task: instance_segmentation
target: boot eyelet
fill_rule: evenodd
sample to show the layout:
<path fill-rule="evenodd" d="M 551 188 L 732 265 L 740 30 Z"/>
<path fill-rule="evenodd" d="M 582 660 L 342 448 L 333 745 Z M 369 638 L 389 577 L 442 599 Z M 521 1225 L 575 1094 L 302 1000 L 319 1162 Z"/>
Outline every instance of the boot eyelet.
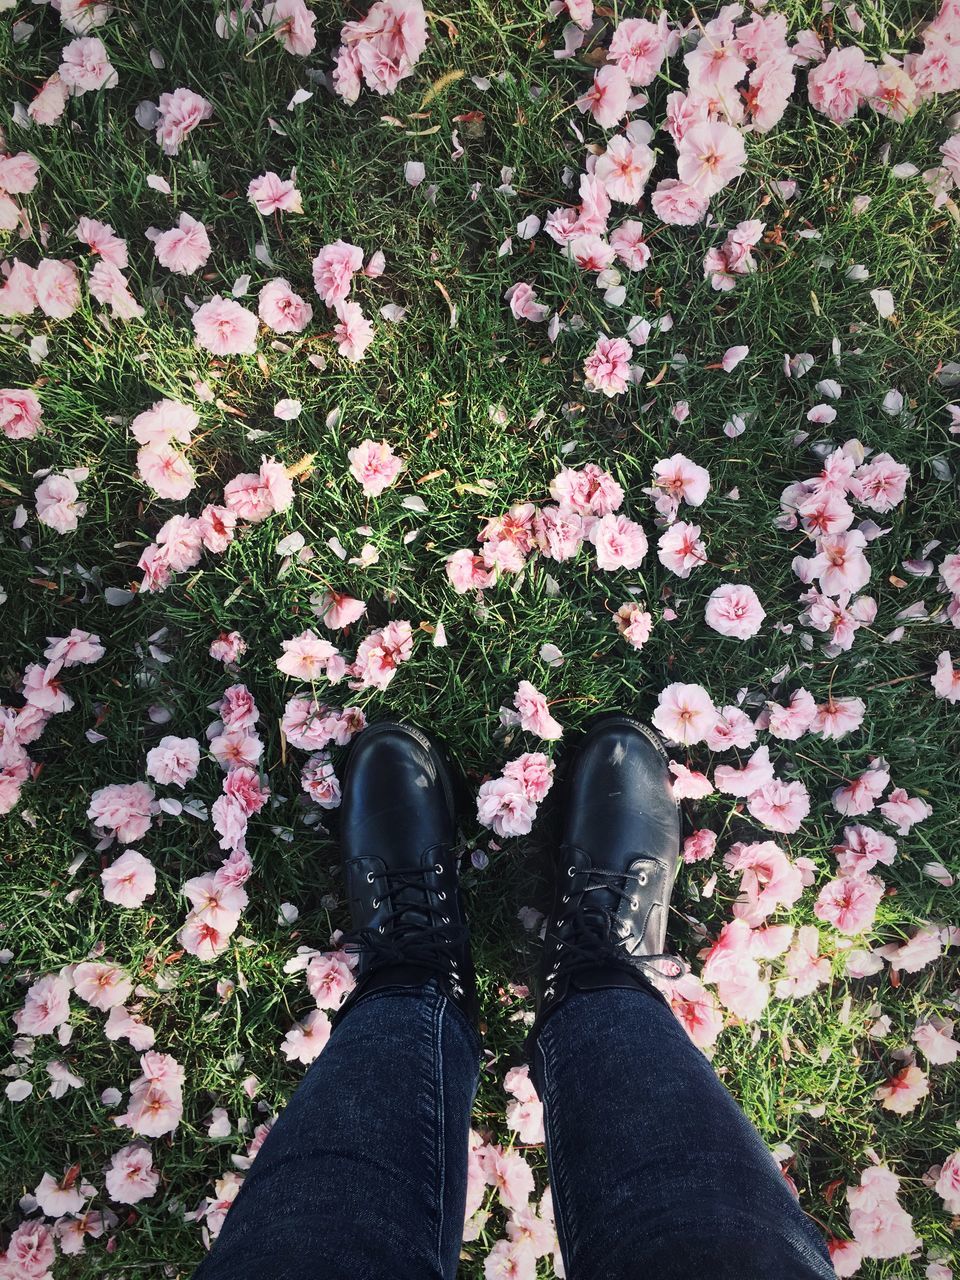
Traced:
<path fill-rule="evenodd" d="M 372 871 L 367 873 L 366 880 L 368 884 L 373 884 L 375 879 L 374 873 Z"/>
<path fill-rule="evenodd" d="M 373 898 L 371 904 L 372 909 L 377 910 L 381 904 L 381 903 L 379 898 Z"/>
<path fill-rule="evenodd" d="M 434 868 L 434 872 L 438 875 L 442 875 L 444 871 L 443 864 L 437 863 Z"/>
<path fill-rule="evenodd" d="M 641 872 L 638 876 L 638 883 L 642 886 L 646 886 L 648 878 L 646 872 Z"/>
<path fill-rule="evenodd" d="M 445 901 L 447 897 L 446 893 L 444 891 L 440 891 L 437 896 L 440 901 Z"/>
<path fill-rule="evenodd" d="M 570 900 L 570 895 L 568 894 L 564 894 L 562 900 L 563 903 L 568 903 Z"/>
<path fill-rule="evenodd" d="M 379 934 L 383 934 L 385 930 L 383 925 L 382 925 L 378 927 L 378 932 Z"/>
<path fill-rule="evenodd" d="M 569 877 L 573 877 L 576 871 L 575 867 L 571 866 L 567 868 L 567 873 Z"/>
<path fill-rule="evenodd" d="M 639 909 L 639 899 L 633 898 L 630 902 L 631 909 L 635 911 Z"/>

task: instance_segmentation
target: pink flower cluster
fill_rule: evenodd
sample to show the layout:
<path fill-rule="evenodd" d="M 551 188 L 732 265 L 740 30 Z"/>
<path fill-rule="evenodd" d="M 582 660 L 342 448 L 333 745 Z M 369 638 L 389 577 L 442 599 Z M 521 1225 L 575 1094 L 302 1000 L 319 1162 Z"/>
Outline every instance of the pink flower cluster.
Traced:
<path fill-rule="evenodd" d="M 704 277 L 709 279 L 714 290 L 727 292 L 735 289 L 737 277 L 755 272 L 757 264 L 750 251 L 761 241 L 765 224 L 757 218 L 740 223 L 729 233 L 721 246 L 709 248 L 704 259 Z"/>
<path fill-rule="evenodd" d="M 552 1255 L 555 1269 L 560 1259 L 550 1188 L 546 1189 L 538 1205 L 533 1202 L 534 1184 L 533 1172 L 521 1151 L 486 1142 L 476 1131 L 471 1131 L 468 1152 L 468 1186 L 463 1237 L 466 1242 L 476 1240 L 487 1226 L 488 1213 L 483 1207 L 489 1191 L 494 1192 L 507 1216 L 505 1237 L 495 1242 L 484 1262 L 484 1275 L 490 1280 L 536 1280 L 539 1259 Z M 505 1086 L 516 1098 L 516 1116 L 526 1107 L 525 1123 L 530 1123 L 537 1132 L 534 1121 L 539 1103 L 523 1067 L 507 1072 Z"/>
<path fill-rule="evenodd" d="M 354 661 L 349 664 L 332 643 L 319 637 L 311 628 L 283 643 L 284 655 L 276 661 L 278 669 L 296 679 L 312 683 L 324 675 L 331 684 L 336 684 L 345 676 L 351 677 L 351 689 L 374 688 L 383 691 L 391 682 L 398 666 L 410 659 L 413 648 L 413 631 L 409 621 L 399 619 L 371 632 L 360 641 Z"/>
<path fill-rule="evenodd" d="M 313 261 L 312 265 L 315 288 L 325 305 L 333 310 L 337 320 L 334 330 L 334 337 L 340 354 L 353 363 L 362 359 L 374 338 L 374 330 L 358 303 L 348 300 L 354 276 L 359 272 L 372 276 L 379 276 L 384 270 L 383 253 L 374 253 L 364 268 L 362 249 L 339 239 L 323 247 Z"/>
<path fill-rule="evenodd" d="M 148 1050 L 140 1058 L 141 1074 L 131 1082 L 127 1110 L 121 1115 L 114 1117 L 114 1123 L 119 1127 L 128 1127 L 136 1135 L 147 1137 L 161 1137 L 175 1131 L 182 1117 L 183 1109 L 182 1091 L 184 1082 L 184 1070 L 171 1055 Z"/>
<path fill-rule="evenodd" d="M 482 783 L 478 791 L 477 817 L 480 824 L 493 830 L 498 837 L 507 838 L 528 834 L 532 828 L 540 804 L 553 785 L 554 763 L 548 756 L 538 753 L 525 753 L 505 766 L 500 777 Z"/>
<path fill-rule="evenodd" d="M 33 191 L 36 185 L 39 165 L 35 157 L 26 152 L 0 154 L 0 231 L 14 231 L 19 225 L 28 226 L 27 215 L 12 197 L 27 194 Z"/>
<path fill-rule="evenodd" d="M 341 796 L 340 786 L 328 748 L 332 745 L 345 746 L 365 727 L 366 717 L 359 707 L 338 709 L 319 704 L 314 698 L 298 695 L 288 700 L 280 726 L 285 738 L 292 746 L 311 752 L 301 771 L 301 787 L 308 797 L 323 810 L 339 807 Z"/>
<path fill-rule="evenodd" d="M 286 469 L 274 459 L 264 458 L 258 473 L 240 473 L 224 487 L 223 505 L 207 504 L 198 517 L 176 514 L 167 520 L 141 555 L 137 565 L 145 574 L 139 590 L 146 592 L 159 592 L 165 589 L 174 573 L 185 572 L 199 564 L 204 550 L 221 555 L 233 540 L 238 522 L 260 523 L 271 515 L 288 509 L 293 500 L 293 485 Z M 188 493 L 193 485 L 193 472 L 183 455 L 171 443 L 190 419 L 192 411 L 171 401 L 161 401 L 135 421 L 134 427 L 145 418 L 151 418 L 152 426 L 139 428 L 149 437 L 137 458 L 142 474 L 154 488 L 159 482 L 168 493 Z M 165 444 L 150 436 L 153 431 L 171 433 Z"/>
<path fill-rule="evenodd" d="M 44 655 L 45 663 L 31 663 L 25 668 L 22 679 L 23 706 L 17 708 L 0 705 L 0 815 L 10 812 L 19 801 L 22 786 L 33 776 L 35 768 L 25 748 L 40 738 L 52 716 L 69 712 L 75 703 L 63 686 L 62 672 L 75 666 L 95 663 L 104 656 L 105 650 L 97 635 L 75 628 L 65 637 L 49 637 Z"/>
<path fill-rule="evenodd" d="M 341 46 L 336 52 L 332 79 L 335 92 L 349 104 L 357 102 L 363 84 L 380 96 L 393 94 L 401 81 L 411 75 L 425 47 L 427 39 L 426 15 L 421 0 L 376 0 L 362 20 L 345 22 L 341 31 Z"/>

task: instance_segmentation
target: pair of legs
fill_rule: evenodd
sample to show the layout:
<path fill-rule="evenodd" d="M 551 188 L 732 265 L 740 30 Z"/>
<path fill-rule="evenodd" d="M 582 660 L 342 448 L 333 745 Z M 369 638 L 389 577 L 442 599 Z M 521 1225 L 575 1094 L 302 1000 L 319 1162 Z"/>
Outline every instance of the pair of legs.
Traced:
<path fill-rule="evenodd" d="M 609 717 L 590 731 L 567 781 L 565 831 L 559 852 L 556 900 L 545 940 L 537 1022 L 531 1035 L 532 1074 L 544 1105 L 553 1203 L 568 1280 L 687 1280 L 704 1273 L 714 1280 L 826 1280 L 834 1275 L 822 1237 L 794 1200 L 772 1155 L 645 975 L 661 950 L 680 834 L 662 752 L 645 729 L 624 717 Z M 453 1280 L 457 1270 L 466 1200 L 468 1135 L 479 1060 L 469 951 L 451 851 L 455 832 L 452 790 L 442 757 L 419 730 L 378 724 L 358 739 L 345 779 L 343 845 L 360 962 L 358 986 L 322 1051 L 267 1138 L 197 1280 Z"/>

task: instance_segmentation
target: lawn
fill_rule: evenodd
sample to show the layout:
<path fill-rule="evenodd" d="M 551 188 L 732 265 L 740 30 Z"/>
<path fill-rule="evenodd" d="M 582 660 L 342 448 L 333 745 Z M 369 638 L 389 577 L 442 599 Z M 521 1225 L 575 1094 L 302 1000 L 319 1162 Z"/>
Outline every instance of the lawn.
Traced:
<path fill-rule="evenodd" d="M 944 10 L 957 73 L 952 92 L 921 94 L 901 122 L 865 104 L 841 125 L 810 104 L 815 72 L 799 65 L 789 105 L 768 133 L 740 125 L 746 161 L 692 226 L 662 220 L 651 192 L 679 171 L 664 115 L 712 11 L 670 9 L 685 35 L 628 112 L 650 126 L 653 171 L 640 204 L 613 203 L 608 230 L 639 218 L 650 260 L 634 271 L 617 261 L 602 278 L 563 252 L 546 227 L 551 210 L 579 208 L 578 177 L 617 133 L 577 110 L 621 18 L 657 15 L 612 4 L 565 59 L 564 24 L 534 0 L 446 4 L 427 14 L 425 51 L 392 95 L 343 100 L 328 85 L 342 22 L 363 17 L 360 4 L 315 3 L 315 49 L 291 54 L 253 8 L 241 21 L 221 3 L 54 7 L 13 0 L 1 34 L 3 151 L 38 161 L 36 185 L 7 181 L 0 251 L 4 264 L 67 260 L 84 282 L 101 259 L 76 237 L 79 219 L 97 219 L 126 241 L 132 315 L 116 315 L 82 283 L 72 305 L 17 312 L 9 282 L 0 299 L 0 386 L 36 395 L 41 429 L 0 441 L 0 585 L 3 851 L 0 926 L 4 1076 L 0 1248 L 21 1222 L 58 1224 L 54 1276 L 190 1275 L 244 1169 L 255 1130 L 282 1109 L 306 1067 L 281 1050 L 317 1003 L 304 982 L 307 958 L 349 924 L 339 880 L 336 809 L 319 806 L 300 784 L 307 755 L 280 726 L 289 700 L 311 685 L 278 669 L 284 643 L 311 629 L 352 661 L 363 638 L 395 621 L 411 623 L 412 652 L 390 678 L 315 679 L 320 703 L 409 719 L 439 733 L 461 762 L 474 793 L 524 751 L 558 755 L 597 710 L 619 708 L 664 725 L 662 690 L 679 681 L 761 722 L 751 746 L 716 751 L 703 737 L 669 744 L 683 771 L 685 836 L 709 830 L 678 876 L 670 934 L 717 1026 L 706 1051 L 793 1181 L 805 1210 L 837 1241 L 840 1273 L 948 1280 L 960 1211 L 960 1153 L 950 1200 L 940 1168 L 960 1147 L 960 1084 L 951 1024 L 960 1010 L 960 676 L 948 676 L 959 655 L 959 513 L 960 214 L 942 145 L 960 129 L 960 12 Z M 546 1187 L 545 1152 L 508 1128 L 505 1083 L 531 1020 L 553 796 L 527 836 L 499 835 L 466 814 L 464 879 L 481 991 L 485 1060 L 473 1122 L 485 1144 L 514 1144 Z M 516 504 L 548 505 L 557 473 L 589 463 L 610 472 L 650 545 L 640 564 L 601 568 L 591 542 L 561 561 L 526 548 L 485 587 L 456 592 L 445 562 Z M 871 503 L 847 483 L 870 580 L 852 587 L 853 641 L 843 648 L 808 601 L 794 561 L 817 552 L 783 490 L 814 477 L 843 445 L 849 473 L 885 453 L 910 470 L 904 492 Z M 216 753 L 224 691 L 242 683 L 259 710 L 247 844 L 253 868 L 241 917 L 199 946 L 183 884 L 215 872 L 228 850 L 214 824 L 225 775 Z M 104 1172 L 137 1131 L 114 1124 L 142 1067 L 132 1042 L 105 1035 L 108 995 L 83 995 L 87 963 L 116 966 L 113 1030 L 127 1008 L 183 1068 L 182 1116 L 148 1143 L 157 1185 L 133 1204 L 112 1195 Z M 921 50 L 934 9 L 900 2 L 848 8 L 775 0 L 792 45 L 804 30 L 879 62 Z M 292 478 L 292 500 L 260 485 L 224 550 L 194 549 L 155 591 L 137 562 L 171 516 L 196 516 L 266 457 Z M 194 480 L 178 498 L 157 495 L 130 423 L 164 397 L 192 410 L 192 440 L 171 447 Z M 374 326 L 361 360 L 342 354 L 310 263 L 339 239 L 362 251 L 349 294 Z M 116 81 L 71 97 L 57 123 L 36 124 L 25 111 L 77 35 L 102 40 Z M 852 1215 L 847 1193 L 875 1163 L 892 1169 L 913 1228 L 890 1258 Z M 762 745 L 779 780 L 808 795 L 810 811 L 778 825 L 754 791 L 721 789 L 717 766 L 742 768 Z M 119 841 L 87 815 L 103 787 L 150 783 L 152 811 Z M 216 355 L 192 316 L 218 295 L 254 317 L 245 353 Z M 708 599 L 725 583 L 753 588 L 765 615 L 744 640 L 708 625 Z M 106 899 L 102 877 L 127 844 L 155 868 L 155 889 L 135 908 Z M 171 155 L 157 142 L 157 103 L 186 87 L 212 108 Z M 279 333 L 255 321 L 262 286 L 280 277 L 314 310 L 302 332 Z M 595 389 L 586 363 L 600 335 L 631 338 L 633 373 L 617 395 Z M 464 1245 L 462 1276 L 478 1278 L 509 1216 L 490 1187 Z M 729 933 L 735 907 L 768 941 L 727 983 L 704 954 Z M 668 510 L 654 466 L 679 454 L 710 472 L 706 497 Z M 364 492 L 348 456 L 366 440 L 387 442 L 404 466 L 380 493 Z M 547 743 L 508 714 L 521 680 L 544 693 L 565 735 Z M 32 983 L 61 971 L 70 1009 L 40 1030 L 19 1018 Z M 685 577 L 663 562 L 656 545 L 674 517 L 698 525 L 705 548 Z M 711 281 L 703 256 L 746 221 L 762 222 L 746 263 Z M 147 756 L 169 734 L 201 744 L 182 786 L 158 780 Z M 155 241 L 188 214 L 210 242 L 179 275 Z M 303 208 L 260 213 L 246 192 L 267 172 L 293 182 Z M 793 736 L 767 728 L 768 703 L 784 705 L 802 688 L 822 710 Z M 100 644 L 45 677 L 47 644 L 77 628 Z M 325 589 L 366 601 L 366 613 L 345 631 L 323 626 Z M 826 908 L 840 871 L 873 901 L 857 921 Z M 798 887 L 756 902 L 758 843 Z M 616 610 L 634 602 L 653 622 L 641 649 L 618 632 Z M 879 862 L 850 852 L 851 824 L 884 834 Z M 505 291 L 532 284 L 544 318 L 516 318 Z M 54 710 L 35 739 L 19 728 L 26 705 Z M 209 648 L 236 631 L 247 647 L 227 666 Z M 859 809 L 846 802 L 887 769 L 890 779 Z M 41 522 L 51 472 L 67 497 Z M 853 726 L 831 737 L 832 707 Z"/>

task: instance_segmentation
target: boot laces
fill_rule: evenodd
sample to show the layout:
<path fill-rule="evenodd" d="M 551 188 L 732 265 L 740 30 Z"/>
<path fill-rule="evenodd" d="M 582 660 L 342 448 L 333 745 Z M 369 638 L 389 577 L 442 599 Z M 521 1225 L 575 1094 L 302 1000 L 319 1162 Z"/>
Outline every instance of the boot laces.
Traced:
<path fill-rule="evenodd" d="M 576 900 L 573 906 L 559 915 L 553 933 L 557 954 L 552 968 L 548 973 L 546 995 L 552 995 L 558 980 L 567 980 L 583 972 L 600 966 L 613 968 L 649 984 L 653 978 L 674 982 L 687 972 L 684 962 L 671 954 L 635 955 L 626 948 L 629 927 L 618 928 L 617 917 L 625 904 L 635 911 L 639 906 L 635 888 L 646 885 L 646 871 L 620 873 L 593 867 L 580 870 L 570 865 L 567 875 L 580 878 L 577 886 L 561 900 L 566 903 Z M 589 902 L 590 893 L 604 893 L 607 902 Z"/>
<path fill-rule="evenodd" d="M 373 902 L 375 909 L 385 905 L 389 908 L 378 927 L 365 928 L 347 935 L 342 944 L 344 949 L 364 954 L 369 958 L 369 971 L 387 965 L 410 965 L 449 975 L 456 995 L 462 994 L 461 975 L 459 971 L 459 952 L 469 939 L 466 924 L 454 922 L 446 912 L 447 892 L 430 883 L 429 877 L 443 874 L 443 865 L 439 863 L 425 868 L 403 868 L 368 874 L 368 882 L 376 886 L 378 895 Z"/>

